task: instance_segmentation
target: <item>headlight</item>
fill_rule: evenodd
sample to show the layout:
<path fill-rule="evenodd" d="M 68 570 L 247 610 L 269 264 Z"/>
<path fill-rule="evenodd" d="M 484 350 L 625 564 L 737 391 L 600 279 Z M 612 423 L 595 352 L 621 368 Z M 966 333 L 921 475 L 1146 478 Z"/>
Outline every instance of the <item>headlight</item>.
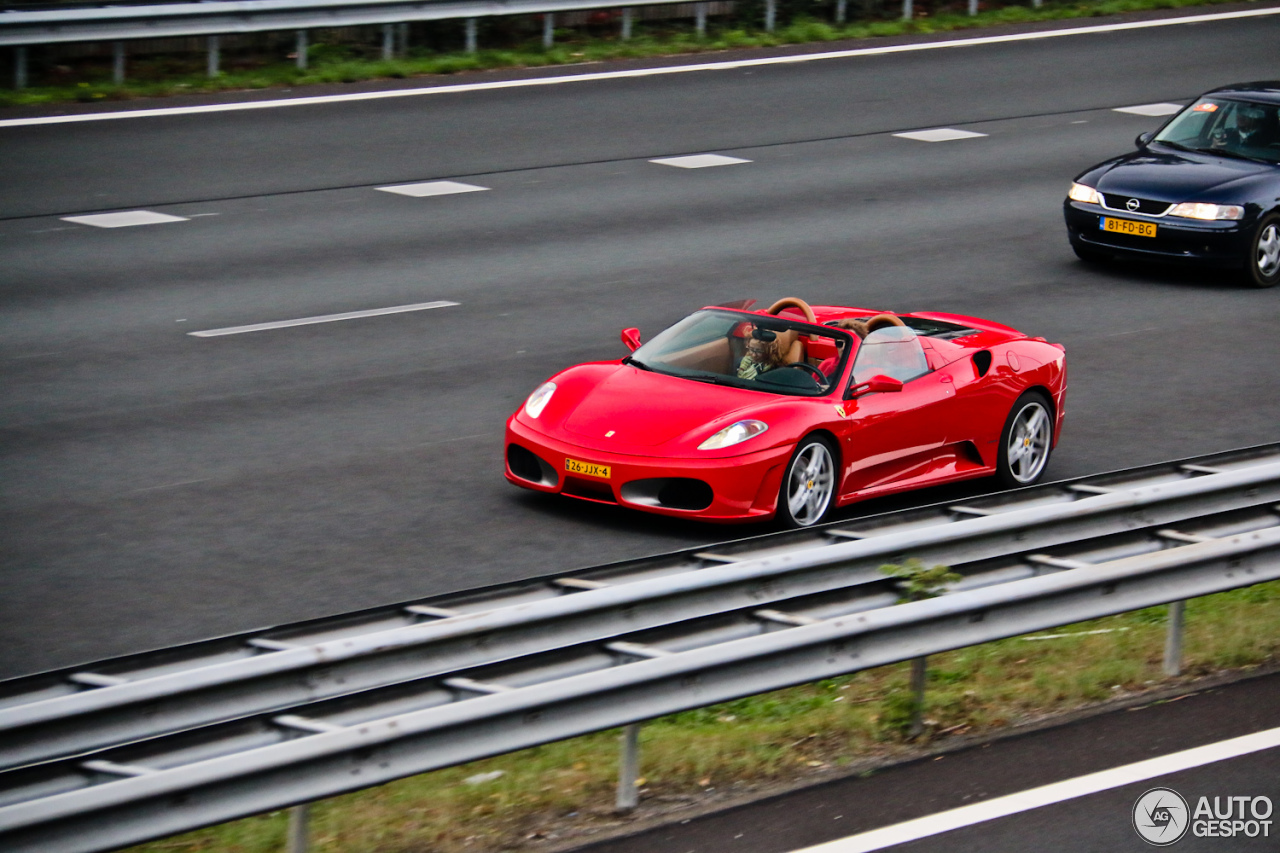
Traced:
<path fill-rule="evenodd" d="M 1171 211 L 1171 215 L 1186 218 L 1201 220 L 1241 220 L 1244 216 L 1244 208 L 1239 205 L 1222 205 L 1206 203 L 1183 203 L 1178 205 Z"/>
<path fill-rule="evenodd" d="M 524 406 L 525 413 L 532 418 L 538 418 L 556 390 L 557 386 L 552 382 L 546 382 L 537 388 L 527 399 Z"/>
<path fill-rule="evenodd" d="M 699 450 L 713 450 L 725 448 L 735 445 L 762 433 L 768 429 L 768 425 L 758 420 L 751 419 L 737 422 L 721 430 L 697 446 Z"/>
<path fill-rule="evenodd" d="M 1096 204 L 1100 204 L 1101 200 L 1100 196 L 1095 189 L 1079 183 L 1072 183 L 1068 195 L 1070 199 L 1078 202 Z"/>

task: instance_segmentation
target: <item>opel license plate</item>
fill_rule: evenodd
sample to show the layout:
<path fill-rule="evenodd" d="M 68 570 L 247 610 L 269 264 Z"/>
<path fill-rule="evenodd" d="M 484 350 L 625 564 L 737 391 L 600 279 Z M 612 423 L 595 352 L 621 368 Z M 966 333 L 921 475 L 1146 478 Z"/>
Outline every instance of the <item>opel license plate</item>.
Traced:
<path fill-rule="evenodd" d="M 1100 226 L 1103 231 L 1152 238 L 1156 236 L 1157 224 L 1105 217 L 1101 217 Z"/>

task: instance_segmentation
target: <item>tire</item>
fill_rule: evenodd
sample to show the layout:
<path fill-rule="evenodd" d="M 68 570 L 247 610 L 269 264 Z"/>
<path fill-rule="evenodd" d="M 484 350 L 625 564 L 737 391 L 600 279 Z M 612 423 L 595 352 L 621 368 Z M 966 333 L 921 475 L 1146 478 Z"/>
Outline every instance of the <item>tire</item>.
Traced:
<path fill-rule="evenodd" d="M 1249 253 L 1245 260 L 1244 280 L 1246 284 L 1258 288 L 1270 288 L 1280 282 L 1280 214 L 1272 213 L 1263 217 L 1249 244 Z"/>
<path fill-rule="evenodd" d="M 1042 392 L 1032 391 L 1022 395 L 1012 407 L 1001 434 L 998 456 L 996 477 L 1003 486 L 1013 488 L 1031 485 L 1042 477 L 1052 449 L 1054 423 L 1051 404 Z"/>
<path fill-rule="evenodd" d="M 787 465 L 778 497 L 777 519 L 787 528 L 804 528 L 819 523 L 825 518 L 833 503 L 837 480 L 836 453 L 830 441 L 820 436 L 809 436 L 799 442 Z"/>

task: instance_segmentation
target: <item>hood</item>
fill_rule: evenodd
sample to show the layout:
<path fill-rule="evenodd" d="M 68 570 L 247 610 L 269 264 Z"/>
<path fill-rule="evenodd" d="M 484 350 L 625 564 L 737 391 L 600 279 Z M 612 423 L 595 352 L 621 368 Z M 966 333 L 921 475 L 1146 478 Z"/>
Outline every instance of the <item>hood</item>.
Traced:
<path fill-rule="evenodd" d="M 663 444 L 701 426 L 759 402 L 759 393 L 668 376 L 627 366 L 620 366 L 596 384 L 582 391 L 581 398 L 563 423 L 565 430 L 596 442 L 606 442 L 624 453 L 626 446 L 651 447 Z"/>
<path fill-rule="evenodd" d="M 1235 201 L 1235 191 L 1263 176 L 1274 177 L 1277 171 L 1275 167 L 1243 160 L 1190 153 L 1183 154 L 1150 149 L 1121 158 L 1106 165 L 1098 172 L 1093 184 L 1100 192 L 1133 196 L 1172 203 L 1194 200 Z"/>

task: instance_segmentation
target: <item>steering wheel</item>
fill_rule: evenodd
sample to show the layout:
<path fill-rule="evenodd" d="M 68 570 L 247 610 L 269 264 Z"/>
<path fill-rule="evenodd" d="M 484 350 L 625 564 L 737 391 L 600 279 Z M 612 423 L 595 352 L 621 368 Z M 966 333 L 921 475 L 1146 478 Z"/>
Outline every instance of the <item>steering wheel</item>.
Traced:
<path fill-rule="evenodd" d="M 828 383 L 827 377 L 817 368 L 803 361 L 799 361 L 782 366 L 778 369 L 795 368 L 799 368 L 810 372 L 815 380 L 821 387 Z"/>
<path fill-rule="evenodd" d="M 785 297 L 778 300 L 766 309 L 766 313 L 772 315 L 778 315 L 786 308 L 791 307 L 798 308 L 804 314 L 806 321 L 812 324 L 816 324 L 816 318 L 814 312 L 807 302 L 797 297 Z"/>

